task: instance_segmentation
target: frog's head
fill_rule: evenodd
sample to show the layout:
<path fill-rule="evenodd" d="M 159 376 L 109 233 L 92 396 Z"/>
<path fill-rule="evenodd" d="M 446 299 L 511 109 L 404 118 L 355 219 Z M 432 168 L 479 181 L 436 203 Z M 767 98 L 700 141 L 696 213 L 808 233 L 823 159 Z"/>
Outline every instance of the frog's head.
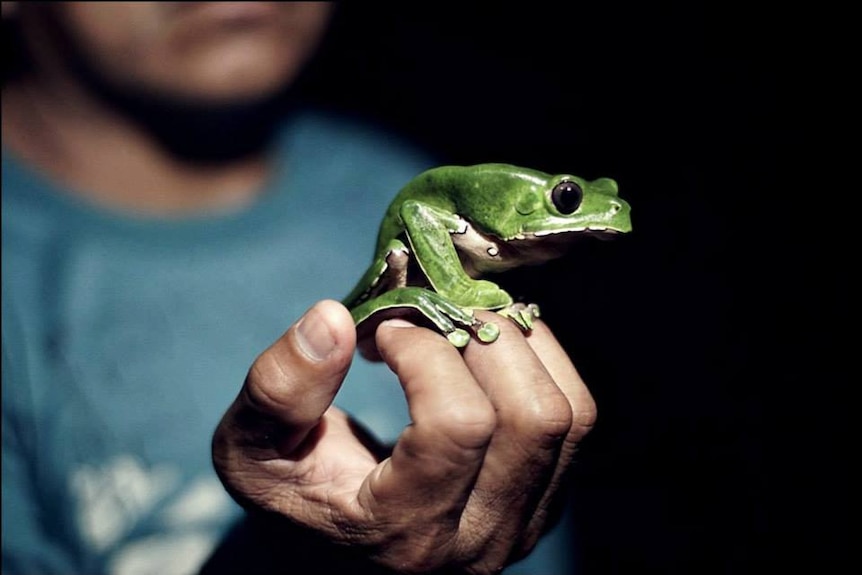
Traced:
<path fill-rule="evenodd" d="M 604 237 L 631 231 L 630 204 L 618 197 L 618 185 L 613 179 L 604 178 L 588 181 L 576 176 L 566 174 L 548 177 L 543 186 L 536 187 L 521 196 L 515 208 L 521 217 L 521 232 L 528 237 L 538 237 L 574 233 Z"/>

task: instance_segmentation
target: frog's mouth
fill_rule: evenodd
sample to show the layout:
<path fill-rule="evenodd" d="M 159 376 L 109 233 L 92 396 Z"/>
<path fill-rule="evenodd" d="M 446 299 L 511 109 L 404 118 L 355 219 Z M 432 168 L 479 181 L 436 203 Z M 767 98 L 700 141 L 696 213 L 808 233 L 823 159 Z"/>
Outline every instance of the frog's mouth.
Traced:
<path fill-rule="evenodd" d="M 605 241 L 611 240 L 623 234 L 623 231 L 613 228 L 608 228 L 601 230 L 595 230 L 589 229 L 583 233 L 588 237 L 597 238 L 600 240 Z"/>
<path fill-rule="evenodd" d="M 622 230 L 613 227 L 601 226 L 589 226 L 585 228 L 569 229 L 563 228 L 555 230 L 547 230 L 539 231 L 527 234 L 525 239 L 528 241 L 532 239 L 537 241 L 557 243 L 569 243 L 583 237 L 597 238 L 601 240 L 610 240 L 622 234 Z"/>
<path fill-rule="evenodd" d="M 609 235 L 611 236 L 621 234 L 622 230 L 610 226 L 598 225 L 574 228 L 567 228 L 563 227 L 558 229 L 544 230 L 529 233 L 528 235 L 537 238 L 544 238 L 561 235 L 566 236 L 570 234 L 592 236 L 602 236 Z"/>

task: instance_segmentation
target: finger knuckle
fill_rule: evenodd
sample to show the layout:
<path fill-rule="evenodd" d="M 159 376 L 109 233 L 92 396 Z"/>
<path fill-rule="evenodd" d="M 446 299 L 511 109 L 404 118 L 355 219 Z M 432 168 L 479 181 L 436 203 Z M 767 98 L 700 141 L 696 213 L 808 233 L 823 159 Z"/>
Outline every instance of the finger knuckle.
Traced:
<path fill-rule="evenodd" d="M 573 425 L 573 412 L 572 407 L 567 398 L 560 392 L 547 392 L 532 397 L 530 401 L 524 401 L 515 412 L 513 424 L 520 433 L 535 438 L 539 443 L 555 444 L 562 439 L 567 436 Z"/>
<path fill-rule="evenodd" d="M 577 405 L 573 409 L 573 415 L 572 432 L 577 433 L 582 436 L 589 432 L 595 425 L 597 420 L 598 414 L 596 403 L 591 394 L 578 401 Z"/>
<path fill-rule="evenodd" d="M 454 400 L 444 407 L 436 412 L 434 421 L 432 425 L 459 447 L 470 449 L 482 448 L 488 444 L 495 431 L 497 423 L 495 411 L 490 402 L 484 398 L 471 401 L 462 401 Z"/>
<path fill-rule="evenodd" d="M 279 405 L 279 394 L 275 383 L 283 384 L 285 378 L 282 366 L 269 354 L 264 353 L 255 360 L 250 369 L 245 381 L 244 392 L 251 405 L 262 410 L 268 410 L 274 405 Z"/>

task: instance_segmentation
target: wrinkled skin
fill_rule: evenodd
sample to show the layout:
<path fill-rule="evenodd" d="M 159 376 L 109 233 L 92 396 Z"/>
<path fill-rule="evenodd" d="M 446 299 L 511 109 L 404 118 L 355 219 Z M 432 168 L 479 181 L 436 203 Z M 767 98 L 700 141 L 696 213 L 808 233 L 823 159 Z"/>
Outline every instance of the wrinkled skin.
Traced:
<path fill-rule="evenodd" d="M 412 422 L 399 438 L 390 456 L 380 460 L 350 425 L 347 415 L 330 404 L 348 368 L 355 348 L 355 331 L 348 310 L 334 301 L 320 302 L 303 319 L 256 360 L 239 395 L 223 419 L 214 437 L 214 461 L 227 488 L 244 506 L 276 512 L 335 540 L 362 549 L 377 562 L 404 573 L 430 572 L 445 568 L 474 573 L 494 573 L 532 550 L 559 502 L 561 483 L 577 445 L 595 422 L 595 404 L 571 362 L 545 324 L 538 320 L 528 337 L 512 322 L 504 322 L 499 340 L 490 346 L 471 341 L 461 352 L 436 332 L 395 319 L 382 323 L 376 334 L 376 346 L 383 360 L 399 375 L 408 401 Z M 493 313 L 478 312 L 487 320 Z"/>

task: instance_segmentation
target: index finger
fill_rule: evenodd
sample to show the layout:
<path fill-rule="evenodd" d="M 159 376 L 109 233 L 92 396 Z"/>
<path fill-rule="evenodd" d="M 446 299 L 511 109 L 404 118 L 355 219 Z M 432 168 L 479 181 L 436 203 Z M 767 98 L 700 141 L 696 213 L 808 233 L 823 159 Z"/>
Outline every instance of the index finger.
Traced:
<path fill-rule="evenodd" d="M 494 408 L 466 366 L 458 350 L 445 338 L 429 329 L 416 327 L 402 320 L 383 322 L 377 333 L 377 345 L 384 360 L 398 376 L 406 395 L 412 421 L 397 442 L 390 458 L 382 463 L 368 478 L 360 491 L 359 503 L 379 517 L 388 511 L 404 517 L 412 510 L 413 516 L 423 518 L 415 524 L 457 530 L 460 516 L 480 469 L 496 424 Z"/>

